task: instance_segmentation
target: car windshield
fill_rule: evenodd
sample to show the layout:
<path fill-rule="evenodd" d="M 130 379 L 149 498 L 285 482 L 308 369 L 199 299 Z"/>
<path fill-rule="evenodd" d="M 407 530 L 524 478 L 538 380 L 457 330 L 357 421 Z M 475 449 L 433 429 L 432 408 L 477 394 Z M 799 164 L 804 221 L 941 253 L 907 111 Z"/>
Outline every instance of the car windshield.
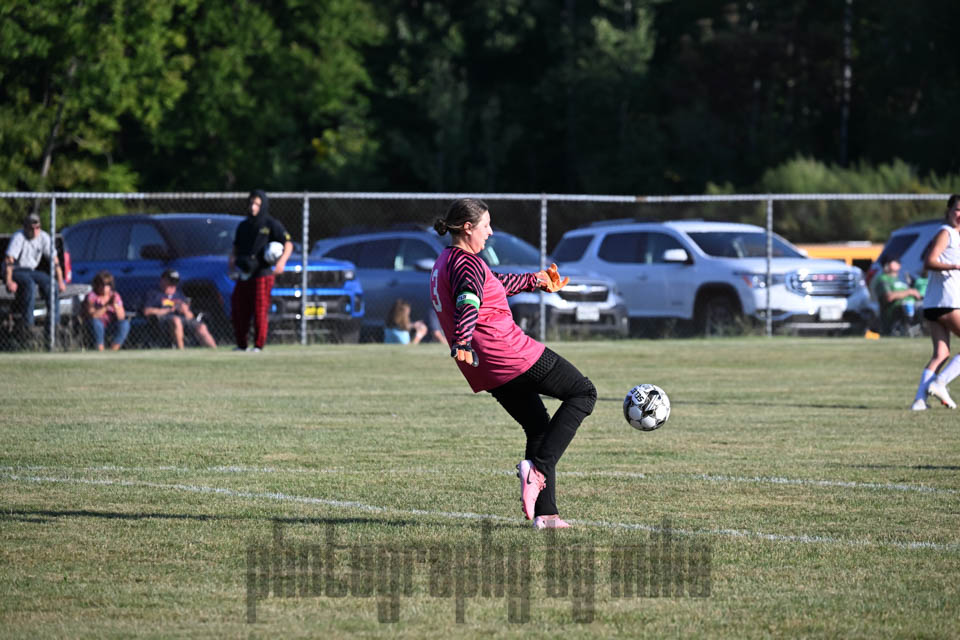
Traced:
<path fill-rule="evenodd" d="M 764 232 L 732 231 L 730 232 L 692 232 L 688 234 L 695 243 L 708 255 L 716 257 L 743 258 L 762 258 L 767 256 L 766 244 L 768 235 Z M 775 234 L 772 239 L 772 257 L 806 258 L 803 253 Z"/>
<path fill-rule="evenodd" d="M 231 252 L 236 229 L 241 219 L 212 217 L 199 217 L 192 219 L 179 218 L 169 220 L 160 218 L 159 222 L 164 229 L 173 245 L 177 254 L 184 257 L 207 255 L 227 255 Z"/>
<path fill-rule="evenodd" d="M 504 232 L 496 232 L 488 238 L 484 249 L 480 254 L 490 267 L 505 265 L 539 265 L 540 261 L 539 251 L 522 239 Z"/>
<path fill-rule="evenodd" d="M 892 237 L 884 248 L 881 255 L 877 260 L 881 264 L 890 259 L 895 259 L 899 261 L 908 248 L 917 240 L 919 234 L 914 233 Z"/>

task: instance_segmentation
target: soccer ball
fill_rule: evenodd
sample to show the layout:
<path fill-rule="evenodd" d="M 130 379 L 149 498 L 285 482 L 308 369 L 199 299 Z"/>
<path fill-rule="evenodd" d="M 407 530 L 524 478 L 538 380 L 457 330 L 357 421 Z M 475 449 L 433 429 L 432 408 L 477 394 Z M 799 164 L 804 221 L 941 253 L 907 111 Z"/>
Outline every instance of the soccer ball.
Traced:
<path fill-rule="evenodd" d="M 658 386 L 651 384 L 641 384 L 632 388 L 626 396 L 623 403 L 623 411 L 626 421 L 634 428 L 643 431 L 650 431 L 660 428 L 669 418 L 671 410 L 670 401 L 666 393 Z"/>
<path fill-rule="evenodd" d="M 274 241 L 269 243 L 264 249 L 263 256 L 264 254 L 264 261 L 269 264 L 275 264 L 282 254 L 285 246 L 282 243 Z"/>

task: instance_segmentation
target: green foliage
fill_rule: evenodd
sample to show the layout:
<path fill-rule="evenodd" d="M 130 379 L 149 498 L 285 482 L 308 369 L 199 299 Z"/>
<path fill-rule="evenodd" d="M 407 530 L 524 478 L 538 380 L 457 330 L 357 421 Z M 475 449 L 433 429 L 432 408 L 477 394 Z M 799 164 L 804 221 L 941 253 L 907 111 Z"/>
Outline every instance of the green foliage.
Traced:
<path fill-rule="evenodd" d="M 133 158 L 117 158 L 117 135 L 126 122 L 134 122 L 148 130 L 156 129 L 162 116 L 185 90 L 184 74 L 192 61 L 178 52 L 182 41 L 168 26 L 172 15 L 196 3 L 191 0 L 130 2 L 100 1 L 68 3 L 51 0 L 11 0 L 0 7 L 0 132 L 0 189 L 44 191 L 133 190 L 138 186 Z M 17 224 L 16 214 L 7 203 L 0 204 L 0 219 L 6 227 Z"/>
<path fill-rule="evenodd" d="M 186 40 L 185 49 L 196 62 L 187 78 L 189 88 L 155 131 L 132 132 L 135 143 L 150 146 L 156 154 L 143 169 L 152 182 L 179 189 L 245 189 L 257 184 L 272 189 L 316 188 L 352 170 L 360 172 L 376 149 L 366 116 L 367 100 L 363 93 L 370 84 L 358 47 L 376 42 L 382 32 L 365 3 L 340 0 L 304 3 L 292 0 L 267 4 L 251 1 L 206 3 L 194 13 L 181 15 L 176 27 Z"/>
<path fill-rule="evenodd" d="M 244 190 L 257 184 L 272 190 L 478 191 L 643 194 L 768 190 L 943 191 L 960 181 L 960 162 L 948 141 L 956 137 L 960 43 L 950 27 L 960 16 L 960 4 L 946 0 L 910 5 L 890 0 L 827 3 L 805 0 L 735 3 L 704 0 L 469 0 L 453 3 L 436 0 L 268 0 L 92 0 L 83 2 L 9 0 L 0 7 L 0 190 Z M 785 230 L 814 240 L 841 233 L 871 237 L 918 212 L 893 203 L 874 212 L 852 205 L 797 206 Z M 10 220 L 9 204 L 0 203 L 0 223 Z"/>
<path fill-rule="evenodd" d="M 653 51 L 654 34 L 649 2 L 634 3 L 635 8 L 604 1 L 577 3 L 558 12 L 555 2 L 488 2 L 474 0 L 455 4 L 428 1 L 420 3 L 393 2 L 381 10 L 391 28 L 385 41 L 369 54 L 378 94 L 373 105 L 379 128 L 386 136 L 379 163 L 391 183 L 412 184 L 423 190 L 537 191 L 541 190 L 582 191 L 605 180 L 609 185 L 637 176 L 635 161 L 646 154 L 640 139 L 649 131 L 642 118 L 638 123 L 640 82 Z"/>
<path fill-rule="evenodd" d="M 315 2 L 198 2 L 194 0 L 128 2 L 105 0 L 70 4 L 54 0 L 10 0 L 0 10 L 0 190 L 128 191 L 158 189 L 204 190 L 257 184 L 273 188 L 299 188 L 310 178 L 333 178 L 365 164 L 376 149 L 365 114 L 367 101 L 362 92 L 371 86 L 358 47 L 375 42 L 382 31 L 364 4 L 342 0 Z M 8 225 L 15 220 L 9 204 L 0 204 L 0 221 Z"/>
<path fill-rule="evenodd" d="M 941 213 L 943 203 L 927 201 L 871 200 L 865 201 L 833 201 L 826 200 L 777 202 L 774 217 L 776 230 L 796 242 L 821 242 L 841 240 L 856 240 L 885 241 L 890 231 L 912 221 L 935 217 Z M 766 171 L 750 191 L 756 193 L 829 194 L 833 193 L 894 194 L 924 194 L 953 192 L 960 184 L 960 176 L 943 178 L 932 175 L 923 179 L 913 167 L 900 159 L 874 166 L 862 161 L 849 168 L 832 165 L 806 157 L 799 156 Z M 722 187 L 708 185 L 711 193 L 730 193 L 732 187 L 728 184 Z"/>

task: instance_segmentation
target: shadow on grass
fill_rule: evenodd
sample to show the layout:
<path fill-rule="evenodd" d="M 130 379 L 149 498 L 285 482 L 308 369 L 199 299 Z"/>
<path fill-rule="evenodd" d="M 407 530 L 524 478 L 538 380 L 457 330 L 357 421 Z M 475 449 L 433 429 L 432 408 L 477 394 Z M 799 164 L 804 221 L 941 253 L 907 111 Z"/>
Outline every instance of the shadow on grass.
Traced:
<path fill-rule="evenodd" d="M 351 517 L 331 518 L 251 516 L 232 515 L 131 512 L 98 511 L 92 510 L 23 510 L 11 509 L 0 512 L 0 521 L 16 521 L 43 524 L 59 518 L 96 518 L 108 520 L 147 520 L 154 519 L 163 520 L 208 521 L 262 521 L 276 524 L 301 525 L 355 525 L 372 524 L 396 527 L 423 526 L 424 522 L 405 519 L 386 519 Z M 516 525 L 505 523 L 490 523 L 491 528 L 515 528 Z M 473 526 L 475 523 L 444 523 L 448 527 Z"/>
<path fill-rule="evenodd" d="M 671 399 L 671 405 L 676 406 L 687 404 L 695 404 L 698 406 L 727 406 L 732 407 L 736 406 L 757 407 L 791 407 L 809 409 L 838 409 L 861 410 L 875 409 L 877 407 L 861 404 L 857 405 L 843 404 L 829 404 L 798 402 L 781 402 L 759 401 L 754 402 L 706 401 L 699 401 L 692 403 L 677 402 Z M 598 397 L 598 402 L 614 402 L 618 404 L 623 402 L 624 398 Z"/>
<path fill-rule="evenodd" d="M 920 470 L 945 471 L 960 471 L 960 465 L 908 465 L 880 464 L 867 463 L 863 464 L 838 464 L 834 466 L 850 468 L 879 469 L 897 469 Z"/>

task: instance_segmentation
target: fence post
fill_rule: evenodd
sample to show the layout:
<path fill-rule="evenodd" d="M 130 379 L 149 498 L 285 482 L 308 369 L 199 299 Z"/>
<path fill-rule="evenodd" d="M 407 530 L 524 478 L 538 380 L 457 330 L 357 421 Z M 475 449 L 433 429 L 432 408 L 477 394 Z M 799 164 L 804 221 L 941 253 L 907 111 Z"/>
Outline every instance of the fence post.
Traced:
<path fill-rule="evenodd" d="M 56 265 L 58 258 L 56 243 L 56 197 L 51 197 L 50 220 L 51 254 L 49 262 L 49 270 L 50 284 L 47 305 L 48 337 L 48 351 L 53 352 L 56 346 L 56 334 L 59 306 L 59 291 L 56 276 Z"/>
<path fill-rule="evenodd" d="M 546 269 L 547 234 L 547 199 L 545 194 L 541 194 L 540 229 L 540 270 Z M 546 309 L 545 292 L 541 290 L 539 298 L 540 302 L 539 319 L 539 338 L 541 342 L 546 342 Z"/>
<path fill-rule="evenodd" d="M 309 234 L 309 219 L 310 215 L 309 204 L 309 195 L 305 192 L 303 197 L 302 234 L 301 261 L 301 289 L 300 312 L 301 325 L 300 330 L 300 341 L 301 345 L 307 345 L 307 318 L 306 314 L 307 300 L 308 272 Z"/>
<path fill-rule="evenodd" d="M 766 202 L 766 270 L 765 278 L 766 286 L 765 334 L 768 338 L 772 336 L 772 311 L 771 307 L 772 263 L 772 244 L 773 222 L 773 198 L 768 198 Z"/>

